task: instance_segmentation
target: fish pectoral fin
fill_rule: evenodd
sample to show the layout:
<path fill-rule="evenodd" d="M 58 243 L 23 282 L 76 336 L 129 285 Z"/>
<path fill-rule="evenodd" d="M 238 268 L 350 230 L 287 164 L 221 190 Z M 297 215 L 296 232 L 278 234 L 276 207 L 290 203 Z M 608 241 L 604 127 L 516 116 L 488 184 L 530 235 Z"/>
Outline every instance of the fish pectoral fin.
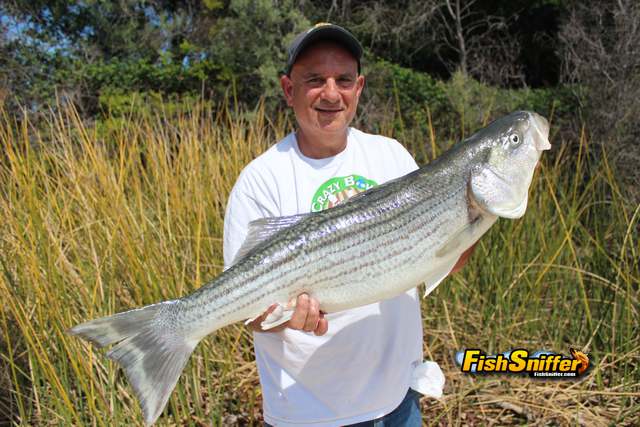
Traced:
<path fill-rule="evenodd" d="M 424 297 L 428 296 L 448 275 L 451 271 L 458 259 L 454 259 L 448 262 L 444 262 L 434 268 L 426 278 L 424 279 L 425 289 Z"/>
<path fill-rule="evenodd" d="M 471 222 L 451 236 L 436 252 L 436 257 L 443 258 L 455 251 L 464 244 L 470 246 L 469 243 L 475 241 L 474 236 L 473 230 L 475 226 L 475 222 Z"/>
<path fill-rule="evenodd" d="M 457 262 L 459 257 L 463 250 L 471 246 L 477 239 L 475 232 L 477 222 L 475 221 L 468 224 L 450 237 L 436 252 L 436 261 L 437 265 L 431 271 L 428 277 L 424 278 L 425 288 L 425 292 L 424 297 L 431 293 L 449 274 Z"/>
<path fill-rule="evenodd" d="M 263 218 L 250 222 L 247 235 L 242 245 L 238 251 L 231 265 L 236 263 L 243 258 L 253 249 L 263 242 L 267 240 L 278 232 L 295 224 L 311 214 L 300 214 L 295 215 L 279 217 Z"/>
<path fill-rule="evenodd" d="M 268 330 L 283 324 L 289 321 L 294 313 L 295 309 L 294 307 L 286 308 L 279 303 L 276 308 L 261 322 L 261 328 L 264 330 Z"/>

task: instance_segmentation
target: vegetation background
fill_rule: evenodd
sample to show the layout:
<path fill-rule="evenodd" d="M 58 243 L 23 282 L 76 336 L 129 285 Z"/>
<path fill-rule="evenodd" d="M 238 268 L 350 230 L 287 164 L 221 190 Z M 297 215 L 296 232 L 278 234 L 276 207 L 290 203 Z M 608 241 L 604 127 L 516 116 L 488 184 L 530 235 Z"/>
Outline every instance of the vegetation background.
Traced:
<path fill-rule="evenodd" d="M 322 20 L 349 27 L 364 44 L 367 85 L 356 121 L 359 128 L 395 137 L 405 144 L 422 164 L 498 116 L 516 109 L 535 110 L 552 120 L 551 152 L 546 154 L 533 184 L 528 213 L 519 221 L 500 221 L 482 240 L 469 265 L 423 301 L 425 354 L 446 368 L 447 384 L 442 401 L 423 400 L 424 422 L 430 425 L 518 424 L 551 425 L 640 425 L 639 257 L 640 181 L 640 2 L 629 0 L 522 0 L 286 1 L 247 0 L 139 1 L 25 1 L 11 0 L 0 3 L 0 320 L 0 425 L 140 425 L 140 410 L 122 373 L 100 353 L 64 332 L 79 321 L 187 294 L 220 272 L 222 224 L 226 197 L 243 166 L 292 129 L 293 122 L 280 97 L 277 77 L 285 62 L 286 47 L 297 33 Z M 159 424 L 163 425 L 260 425 L 261 397 L 249 332 L 235 324 L 207 338 L 194 354 Z M 498 352 L 518 347 L 568 352 L 570 346 L 587 351 L 594 365 L 581 381 L 536 381 L 520 377 L 462 375 L 452 360 L 456 351 L 469 347 Z"/>

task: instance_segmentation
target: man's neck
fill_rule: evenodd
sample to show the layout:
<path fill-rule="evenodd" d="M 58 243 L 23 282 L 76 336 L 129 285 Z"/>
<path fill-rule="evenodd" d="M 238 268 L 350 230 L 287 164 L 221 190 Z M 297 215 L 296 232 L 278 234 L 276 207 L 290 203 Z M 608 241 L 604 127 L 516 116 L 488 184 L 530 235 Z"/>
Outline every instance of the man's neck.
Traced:
<path fill-rule="evenodd" d="M 301 129 L 297 129 L 296 136 L 298 147 L 303 155 L 310 158 L 317 159 L 332 157 L 343 151 L 346 147 L 348 130 L 341 134 L 329 135 L 311 135 L 305 132 Z"/>

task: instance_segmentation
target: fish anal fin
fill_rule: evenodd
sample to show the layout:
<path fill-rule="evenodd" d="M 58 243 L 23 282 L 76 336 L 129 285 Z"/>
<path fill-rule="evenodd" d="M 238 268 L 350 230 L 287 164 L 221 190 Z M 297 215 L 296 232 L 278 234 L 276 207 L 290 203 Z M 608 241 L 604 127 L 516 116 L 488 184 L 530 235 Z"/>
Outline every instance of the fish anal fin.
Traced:
<path fill-rule="evenodd" d="M 428 277 L 424 279 L 425 285 L 425 297 L 436 288 L 439 283 L 446 278 L 455 265 L 462 253 L 474 243 L 482 233 L 484 227 L 477 227 L 484 222 L 482 216 L 477 216 L 455 233 L 436 251 L 435 268 L 432 269 Z"/>
<path fill-rule="evenodd" d="M 285 305 L 279 303 L 275 304 L 274 308 L 265 318 L 260 325 L 263 330 L 268 330 L 288 322 L 291 318 L 295 310 L 295 301 L 294 303 L 290 303 L 285 306 Z M 264 315 L 262 313 L 258 315 L 245 321 L 245 325 L 253 322 L 257 319 Z"/>
<path fill-rule="evenodd" d="M 289 321 L 291 318 L 295 310 L 294 308 L 283 308 L 280 304 L 277 309 L 270 313 L 261 324 L 261 329 L 266 330 L 271 329 L 281 325 Z"/>
<path fill-rule="evenodd" d="M 290 308 L 286 308 L 288 309 L 283 310 L 282 314 L 278 317 L 269 317 L 274 313 L 269 314 L 266 319 L 264 319 L 260 325 L 265 331 L 268 329 L 274 328 L 288 322 L 293 315 L 294 309 Z"/>

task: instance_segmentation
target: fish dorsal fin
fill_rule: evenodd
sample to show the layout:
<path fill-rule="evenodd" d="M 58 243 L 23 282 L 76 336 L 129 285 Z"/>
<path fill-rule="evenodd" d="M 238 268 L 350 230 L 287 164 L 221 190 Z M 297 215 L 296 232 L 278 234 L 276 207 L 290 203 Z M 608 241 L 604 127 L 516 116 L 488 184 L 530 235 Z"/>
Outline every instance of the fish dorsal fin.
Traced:
<path fill-rule="evenodd" d="M 299 214 L 290 216 L 274 217 L 257 219 L 249 223 L 248 233 L 242 245 L 238 251 L 232 263 L 235 264 L 261 243 L 267 240 L 281 230 L 290 227 L 311 214 Z"/>

